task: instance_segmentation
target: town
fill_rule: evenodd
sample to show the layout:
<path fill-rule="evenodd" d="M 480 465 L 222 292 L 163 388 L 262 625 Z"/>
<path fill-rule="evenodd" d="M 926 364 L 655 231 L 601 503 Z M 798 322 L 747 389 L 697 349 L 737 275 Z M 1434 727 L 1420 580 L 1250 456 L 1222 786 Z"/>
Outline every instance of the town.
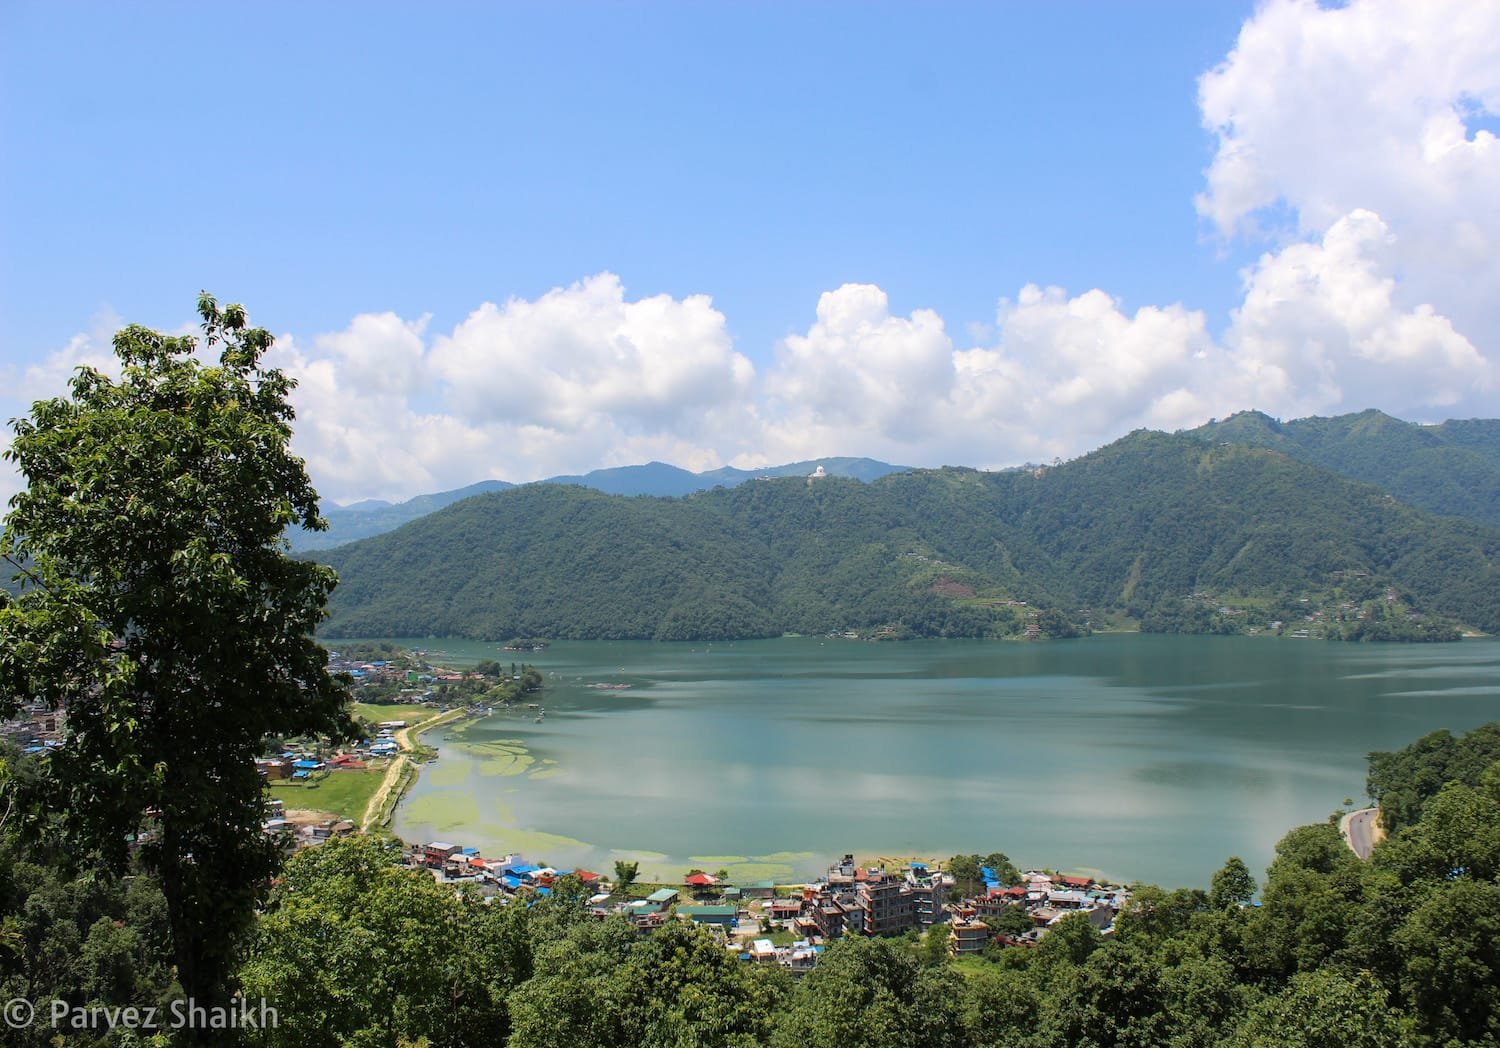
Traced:
<path fill-rule="evenodd" d="M 767 880 L 734 886 L 704 871 L 689 872 L 681 886 L 632 884 L 633 868 L 610 884 L 602 874 L 582 869 L 562 871 L 513 855 L 488 859 L 475 848 L 437 841 L 403 847 L 402 860 L 409 868 L 427 871 L 440 883 L 475 892 L 492 903 L 520 905 L 552 893 L 566 877 L 595 919 L 625 918 L 644 935 L 676 919 L 703 926 L 746 963 L 777 964 L 796 975 L 811 971 L 828 942 L 843 936 L 943 935 L 948 953 L 957 958 L 1006 947 L 1033 947 L 1064 919 L 1078 914 L 1105 937 L 1113 935 L 1115 918 L 1132 896 L 1129 887 L 1043 870 L 1016 871 L 1006 884 L 996 869 L 982 865 L 973 891 L 962 891 L 954 873 L 917 861 L 896 865 L 861 865 L 848 853 L 816 882 L 787 885 Z M 320 829 L 303 843 L 318 844 L 331 833 Z"/>

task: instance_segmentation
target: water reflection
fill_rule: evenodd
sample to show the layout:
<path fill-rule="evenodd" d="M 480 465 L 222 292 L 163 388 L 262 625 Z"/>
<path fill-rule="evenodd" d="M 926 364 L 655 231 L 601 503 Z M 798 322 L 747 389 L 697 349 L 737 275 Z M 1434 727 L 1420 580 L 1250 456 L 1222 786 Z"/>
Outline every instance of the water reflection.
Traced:
<path fill-rule="evenodd" d="M 1346 798 L 1362 796 L 1367 752 L 1400 746 L 1437 727 L 1463 730 L 1500 717 L 1500 641 L 1473 641 L 1423 648 L 1311 644 L 1271 639 L 1107 636 L 1053 644 L 942 642 L 878 645 L 839 641 L 782 640 L 700 648 L 639 643 L 561 643 L 526 658 L 549 674 L 545 723 L 501 716 L 470 725 L 443 748 L 443 773 L 424 775 L 398 818 L 397 831 L 414 839 L 441 833 L 495 851 L 545 844 L 547 861 L 608 868 L 614 854 L 650 852 L 663 871 L 687 867 L 693 855 L 750 856 L 804 852 L 804 858 L 776 862 L 810 875 L 827 856 L 1005 851 L 1022 863 L 1096 869 L 1162 884 L 1203 884 L 1231 853 L 1263 868 L 1278 837 L 1294 825 L 1323 819 Z M 531 759 L 519 775 L 485 775 L 472 749 L 515 739 Z M 443 642 L 454 658 L 510 658 L 493 645 Z M 478 818 L 462 826 L 430 813 L 478 809 Z M 626 692 L 587 688 L 596 681 L 632 683 Z M 473 765 L 460 775 L 447 761 Z"/>

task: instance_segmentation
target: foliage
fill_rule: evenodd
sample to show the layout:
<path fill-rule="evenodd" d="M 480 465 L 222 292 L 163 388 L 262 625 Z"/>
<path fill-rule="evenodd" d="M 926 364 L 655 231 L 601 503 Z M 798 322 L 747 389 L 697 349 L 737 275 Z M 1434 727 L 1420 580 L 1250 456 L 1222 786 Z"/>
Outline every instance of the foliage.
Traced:
<path fill-rule="evenodd" d="M 989 870 L 1001 885 L 1012 885 L 1020 882 L 1020 873 L 1005 854 L 997 852 L 988 855 L 968 854 L 954 856 L 947 864 L 946 871 L 954 877 L 957 891 L 961 895 L 975 894 L 983 891 L 985 884 L 983 870 Z"/>
<path fill-rule="evenodd" d="M 272 340 L 265 330 L 248 326 L 243 308 L 200 298 L 204 349 L 219 351 L 216 366 L 199 363 L 197 340 L 127 326 L 113 340 L 122 373 L 118 381 L 87 367 L 76 371 L 68 397 L 36 402 L 29 417 L 12 422 L 16 433 L 8 454 L 29 484 L 12 501 L 0 550 L 12 563 L 28 563 L 20 597 L 0 600 L 0 697 L 11 711 L 20 700 L 67 708 L 67 738 L 47 763 L 48 806 L 61 814 L 60 828 L 78 849 L 95 849 L 111 871 L 125 868 L 127 839 L 149 828 L 139 857 L 158 877 L 168 902 L 178 976 L 186 990 L 208 1000 L 220 989 L 276 859 L 273 846 L 261 835 L 262 787 L 251 761 L 268 735 L 347 733 L 346 692 L 326 671 L 326 653 L 311 638 L 336 579 L 329 569 L 288 557 L 283 533 L 288 526 L 318 527 L 317 499 L 300 460 L 289 454 L 291 380 L 259 363 Z"/>
<path fill-rule="evenodd" d="M 922 968 L 910 951 L 884 940 L 845 938 L 833 943 L 803 982 L 776 1028 L 774 1044 L 791 1048 L 830 1048 L 854 1044 L 880 1048 L 940 1048 L 960 1042 L 962 1025 L 956 977 L 947 969 Z"/>
<path fill-rule="evenodd" d="M 1222 868 L 1212 876 L 1209 898 L 1210 905 L 1217 909 L 1249 903 L 1253 897 L 1257 886 L 1246 865 L 1239 856 L 1231 856 Z"/>
<path fill-rule="evenodd" d="M 173 979 L 167 904 L 157 880 L 135 864 L 121 876 L 99 867 L 89 855 L 78 861 L 54 842 L 23 839 L 12 830 L 0 831 L 0 994 L 7 1000 L 22 998 L 35 1002 L 65 1001 L 72 1007 L 150 1007 L 181 994 Z M 6 1043 L 21 1046 L 51 1045 L 56 1034 L 46 1022 L 26 1030 L 8 1029 Z M 35 766 L 7 747 L 2 754 L 8 771 L 19 776 L 35 775 Z"/>
<path fill-rule="evenodd" d="M 1209 891 L 1138 886 L 1112 937 L 1101 936 L 1083 913 L 1057 921 L 1034 949 L 1011 947 L 957 964 L 943 958 L 941 928 L 906 939 L 844 938 L 829 945 L 813 972 L 796 984 L 777 967 L 741 962 L 705 931 L 680 920 L 646 936 L 619 917 L 597 922 L 584 909 L 585 887 L 574 878 L 560 877 L 549 897 L 494 904 L 396 864 L 396 849 L 369 837 L 332 841 L 294 857 L 268 903 L 240 978 L 244 993 L 274 1001 L 280 1025 L 249 1037 L 265 1045 L 508 1045 L 512 1048 L 718 1046 L 929 1045 L 956 1048 L 1071 1048 L 1075 1045 L 1255 1048 L 1272 1045 L 1483 1046 L 1500 1041 L 1500 796 L 1455 781 L 1437 792 L 1418 823 L 1401 828 L 1361 863 L 1329 823 L 1295 828 L 1279 843 L 1257 907 L 1240 905 L 1255 889 L 1244 863 L 1228 859 Z M 180 993 L 169 978 L 165 900 L 149 875 L 128 880 L 66 871 L 67 855 L 6 839 L 0 843 L 0 974 L 15 995 L 56 992 L 75 1002 L 140 1003 Z M 9 765 L 20 779 L 35 773 L 21 761 Z"/>
<path fill-rule="evenodd" d="M 1348 976 L 1331 969 L 1296 976 L 1280 993 L 1251 1009 L 1243 1025 L 1228 1042 L 1233 1048 L 1321 1048 L 1330 1044 L 1353 1048 L 1400 1048 L 1413 1043 L 1401 1015 L 1390 1007 L 1386 990 L 1368 974 Z"/>
<path fill-rule="evenodd" d="M 1488 769 L 1500 761 L 1500 725 L 1492 724 L 1478 728 L 1461 737 L 1444 730 L 1432 732 L 1401 750 L 1370 753 L 1367 792 L 1380 805 L 1382 825 L 1390 832 L 1420 820 L 1425 805 L 1450 781 L 1477 787 Z"/>
<path fill-rule="evenodd" d="M 1033 928 L 1034 924 L 1024 908 L 1018 904 L 1003 906 L 997 915 L 980 918 L 996 934 L 1013 937 L 1020 935 Z"/>
<path fill-rule="evenodd" d="M 1372 410 L 1330 418 L 1313 417 L 1280 423 L 1259 412 L 1244 412 L 1190 432 L 1207 442 L 1225 441 L 1274 449 L 1297 460 L 1337 471 L 1352 479 L 1378 485 L 1408 503 L 1440 514 L 1465 517 L 1491 526 L 1500 526 L 1500 422 L 1493 420 L 1448 421 L 1440 425 L 1417 425 Z"/>
<path fill-rule="evenodd" d="M 289 864 L 265 915 L 258 922 L 255 940 L 240 977 L 245 995 L 275 1002 L 278 1026 L 262 1033 L 260 1043 L 278 1046 L 378 1043 L 425 1038 L 433 1046 L 502 1042 L 506 1033 L 505 997 L 516 969 L 487 965 L 485 954 L 517 952 L 509 915 L 437 885 L 429 875 L 393 866 L 392 846 L 372 837 L 353 837 L 301 852 Z"/>

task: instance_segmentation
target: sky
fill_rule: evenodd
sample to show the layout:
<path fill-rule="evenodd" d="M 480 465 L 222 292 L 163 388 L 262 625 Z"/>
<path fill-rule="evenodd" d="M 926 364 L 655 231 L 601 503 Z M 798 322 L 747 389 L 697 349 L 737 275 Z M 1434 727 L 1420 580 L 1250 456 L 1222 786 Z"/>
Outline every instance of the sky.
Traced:
<path fill-rule="evenodd" d="M 1172 430 L 1252 408 L 1286 419 L 1376 408 L 1416 422 L 1500 414 L 1500 0 L 982 3 L 70 3 L 0 2 L 0 419 L 63 391 L 74 367 L 111 368 L 110 334 L 126 323 L 190 332 L 199 289 L 240 303 L 278 338 L 268 361 L 297 378 L 295 447 L 327 500 L 399 499 L 492 478 L 519 481 L 657 459 L 697 470 L 861 454 L 907 465 L 1004 466 L 1076 456 L 1142 426 Z M 25 483 L 0 465 L 0 498 Z"/>

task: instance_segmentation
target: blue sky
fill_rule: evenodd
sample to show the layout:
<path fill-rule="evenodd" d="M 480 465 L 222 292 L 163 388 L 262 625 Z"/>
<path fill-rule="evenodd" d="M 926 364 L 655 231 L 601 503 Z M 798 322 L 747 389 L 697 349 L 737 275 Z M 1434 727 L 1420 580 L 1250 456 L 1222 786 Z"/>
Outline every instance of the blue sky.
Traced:
<path fill-rule="evenodd" d="M 1246 406 L 1288 416 L 1379 407 L 1410 418 L 1495 413 L 1496 305 L 1471 285 L 1500 275 L 1500 159 L 1491 130 L 1499 101 L 1496 4 L 1352 3 L 1338 10 L 1283 3 L 422 5 L 370 4 L 9 4 L 0 9 L 0 407 L 15 415 L 79 363 L 103 363 L 109 330 L 126 320 L 170 329 L 186 325 L 199 287 L 242 302 L 282 339 L 277 363 L 300 377 L 298 448 L 331 498 L 398 497 L 497 475 L 512 480 L 657 457 L 695 468 L 837 454 L 995 465 L 1080 453 L 1137 425 L 1187 425 Z"/>

